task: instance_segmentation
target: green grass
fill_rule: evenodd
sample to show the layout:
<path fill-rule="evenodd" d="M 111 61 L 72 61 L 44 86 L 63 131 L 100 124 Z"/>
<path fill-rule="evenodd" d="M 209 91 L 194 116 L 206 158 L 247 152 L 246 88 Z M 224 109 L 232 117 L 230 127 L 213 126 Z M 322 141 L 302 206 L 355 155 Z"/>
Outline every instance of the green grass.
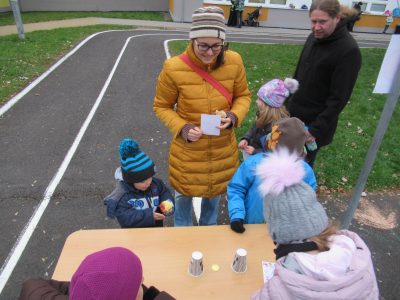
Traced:
<path fill-rule="evenodd" d="M 129 19 L 147 20 L 158 21 L 164 21 L 164 14 L 161 12 L 144 11 L 122 12 L 50 12 L 22 12 L 21 16 L 23 23 L 30 23 L 48 21 L 71 19 L 79 18 L 94 17 L 112 18 Z M 12 12 L 8 13 L 4 13 L 0 14 L 0 26 L 10 25 L 14 25 L 15 23 L 14 17 Z"/>
<path fill-rule="evenodd" d="M 0 106 L 2 105 L 12 97 L 19 92 L 30 82 L 44 72 L 60 58 L 87 36 L 96 32 L 115 29 L 132 29 L 132 26 L 107 25 L 96 25 L 92 26 L 64 28 L 49 30 L 36 31 L 25 33 L 26 40 L 19 39 L 17 34 L 5 36 L 0 36 L 0 47 L 1 51 L 0 60 Z"/>
<path fill-rule="evenodd" d="M 356 183 L 388 95 L 372 94 L 385 53 L 386 49 L 362 48 L 363 63 L 352 96 L 340 117 L 338 127 L 333 142 L 319 151 L 314 167 L 319 187 L 323 187 L 321 192 L 326 194 L 349 191 L 353 189 Z M 246 71 L 247 79 L 252 96 L 252 103 L 249 113 L 236 132 L 237 141 L 246 133 L 253 123 L 255 119 L 257 92 L 262 85 L 272 79 L 283 79 L 293 75 L 303 45 L 272 45 L 252 44 L 230 43 L 230 49 L 239 53 L 242 57 Z M 397 121 L 400 117 L 400 106 L 397 104 L 372 170 L 367 182 L 366 189 L 370 191 L 383 190 L 399 186 L 400 168 L 400 128 Z M 174 41 L 169 44 L 171 55 L 177 55 L 184 51 L 189 41 Z"/>

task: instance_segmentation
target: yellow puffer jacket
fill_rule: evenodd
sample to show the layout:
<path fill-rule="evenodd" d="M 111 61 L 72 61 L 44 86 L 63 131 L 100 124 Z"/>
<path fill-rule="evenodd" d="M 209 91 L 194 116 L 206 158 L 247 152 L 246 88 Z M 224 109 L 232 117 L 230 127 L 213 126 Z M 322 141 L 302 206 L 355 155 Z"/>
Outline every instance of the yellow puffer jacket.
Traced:
<path fill-rule="evenodd" d="M 161 121 L 165 123 L 174 136 L 170 146 L 169 161 L 169 177 L 170 183 L 177 191 L 186 196 L 207 197 L 213 197 L 225 193 L 229 182 L 239 165 L 237 144 L 233 130 L 226 129 L 221 131 L 219 136 L 202 135 L 198 141 L 188 143 L 180 135 L 180 131 L 185 124 L 194 124 L 199 127 L 201 123 L 201 114 L 215 114 L 216 110 L 230 111 L 235 114 L 237 119 L 235 127 L 239 126 L 248 112 L 251 100 L 244 67 L 240 55 L 232 51 L 225 51 L 225 63 L 213 71 L 212 67 L 216 59 L 208 66 L 195 57 L 191 44 L 185 49 L 189 57 L 197 66 L 206 70 L 231 93 L 233 101 L 232 108 L 225 97 L 220 94 L 217 90 L 196 73 L 178 57 L 174 57 L 165 61 L 162 71 L 159 75 L 156 94 L 153 106 L 153 110 Z M 177 111 L 172 110 L 177 102 Z"/>

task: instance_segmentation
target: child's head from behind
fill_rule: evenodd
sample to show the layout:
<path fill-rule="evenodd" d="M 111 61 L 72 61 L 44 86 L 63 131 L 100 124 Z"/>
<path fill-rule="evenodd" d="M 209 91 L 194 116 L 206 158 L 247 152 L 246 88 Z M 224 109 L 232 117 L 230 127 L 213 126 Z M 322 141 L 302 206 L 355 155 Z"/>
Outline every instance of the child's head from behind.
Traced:
<path fill-rule="evenodd" d="M 149 185 L 150 185 L 152 177 L 156 173 L 156 168 L 154 164 L 150 158 L 146 154 L 140 150 L 136 140 L 126 139 L 121 142 L 119 147 L 119 151 L 121 159 L 121 168 L 123 180 L 128 183 L 133 185 L 140 190 L 146 190 Z"/>
<path fill-rule="evenodd" d="M 274 123 L 273 124 L 271 132 L 265 140 L 264 144 L 264 148 L 268 151 L 274 151 L 277 149 L 284 148 L 288 149 L 290 153 L 294 153 L 298 156 L 302 156 L 304 153 L 304 147 L 306 140 L 306 134 L 307 132 L 304 125 L 298 118 L 293 117 L 291 118 L 283 118 Z"/>
<path fill-rule="evenodd" d="M 131 299 L 143 299 L 143 291 L 141 286 L 143 279 L 143 273 L 141 261 L 134 253 L 127 249 L 120 247 L 116 247 L 107 249 L 88 255 L 79 266 L 72 278 L 70 288 L 70 300 L 76 300 L 99 299 L 103 300 L 116 299 L 120 300 Z"/>
<path fill-rule="evenodd" d="M 291 93 L 295 93 L 298 88 L 298 83 L 296 79 L 286 78 L 284 81 L 277 79 L 272 80 L 267 83 L 261 87 L 257 94 L 258 98 L 256 102 L 260 112 L 257 122 L 257 126 L 261 128 L 265 127 L 267 124 L 272 123 L 280 119 L 285 117 L 289 117 L 289 114 L 283 106 L 282 106 L 285 100 Z"/>
<path fill-rule="evenodd" d="M 317 200 L 315 191 L 308 184 L 303 181 L 305 170 L 303 166 L 304 162 L 294 153 L 290 153 L 286 147 L 282 147 L 266 156 L 256 168 L 256 174 L 261 178 L 260 191 L 264 197 L 263 204 L 263 209 L 264 217 L 268 226 L 268 230 L 271 237 L 274 241 L 281 244 L 285 244 L 310 238 L 319 235 L 325 231 L 328 227 L 329 220 L 324 208 Z"/>

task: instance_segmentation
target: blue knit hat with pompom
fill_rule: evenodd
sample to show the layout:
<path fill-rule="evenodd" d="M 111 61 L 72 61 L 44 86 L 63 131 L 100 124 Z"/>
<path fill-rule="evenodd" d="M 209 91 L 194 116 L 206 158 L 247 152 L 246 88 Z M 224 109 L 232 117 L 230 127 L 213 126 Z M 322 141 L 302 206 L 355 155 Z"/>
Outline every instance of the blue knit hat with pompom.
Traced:
<path fill-rule="evenodd" d="M 121 168 L 123 180 L 128 183 L 138 183 L 143 181 L 155 175 L 156 169 L 155 165 L 145 153 L 139 149 L 138 143 L 134 140 L 130 139 L 124 139 L 121 143 L 119 147 L 119 151 L 121 159 Z"/>

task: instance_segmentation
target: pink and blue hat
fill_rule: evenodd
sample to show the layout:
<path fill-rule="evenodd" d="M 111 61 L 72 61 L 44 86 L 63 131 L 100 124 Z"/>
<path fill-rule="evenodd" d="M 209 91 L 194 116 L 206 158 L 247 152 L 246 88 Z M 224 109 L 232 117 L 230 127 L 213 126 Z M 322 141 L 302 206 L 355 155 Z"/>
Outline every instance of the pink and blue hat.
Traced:
<path fill-rule="evenodd" d="M 292 93 L 296 92 L 298 88 L 299 84 L 297 80 L 289 78 L 287 78 L 283 81 L 278 79 L 274 79 L 270 81 L 261 87 L 257 94 L 258 98 L 264 102 L 268 105 L 272 107 L 281 107 L 286 98 Z"/>

